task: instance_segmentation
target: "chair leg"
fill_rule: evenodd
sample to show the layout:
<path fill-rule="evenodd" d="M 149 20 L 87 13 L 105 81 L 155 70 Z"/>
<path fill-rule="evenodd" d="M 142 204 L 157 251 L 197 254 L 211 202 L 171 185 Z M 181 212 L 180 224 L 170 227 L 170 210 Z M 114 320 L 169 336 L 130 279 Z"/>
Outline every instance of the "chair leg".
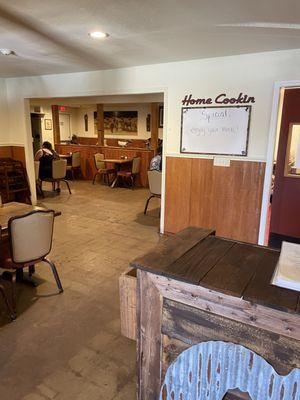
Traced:
<path fill-rule="evenodd" d="M 10 315 L 11 320 L 15 320 L 16 318 L 16 314 L 13 309 L 8 299 L 7 295 L 5 291 L 5 289 L 1 284 L 0 286 L 0 291 L 5 302 Z"/>
<path fill-rule="evenodd" d="M 132 191 L 134 188 L 134 178 L 135 177 L 131 176 L 131 185 Z"/>
<path fill-rule="evenodd" d="M 69 193 L 70 194 L 72 194 L 69 184 L 67 180 L 63 179 L 62 181 L 65 182 L 65 183 L 67 186 Z"/>
<path fill-rule="evenodd" d="M 35 272 L 35 265 L 30 265 L 29 268 L 29 277 L 31 277 Z"/>
<path fill-rule="evenodd" d="M 59 290 L 59 293 L 61 293 L 63 292 L 63 288 L 57 271 L 56 267 L 54 263 L 48 259 L 44 258 L 46 259 L 42 260 L 49 264 L 52 270 L 57 286 Z"/>
<path fill-rule="evenodd" d="M 150 195 L 146 202 L 145 208 L 144 211 L 145 216 L 146 214 L 150 200 L 154 197 L 156 197 L 154 195 Z"/>
<path fill-rule="evenodd" d="M 72 176 L 72 180 L 76 180 L 75 179 L 74 169 L 72 167 L 71 172 Z"/>
<path fill-rule="evenodd" d="M 97 172 L 96 172 L 93 179 L 93 186 L 95 183 L 96 178 L 99 173 Z"/>
<path fill-rule="evenodd" d="M 16 271 L 13 271 L 11 280 L 12 288 L 12 308 L 15 315 L 16 313 L 16 302 L 17 304 L 16 295 L 16 275 L 17 275 Z"/>

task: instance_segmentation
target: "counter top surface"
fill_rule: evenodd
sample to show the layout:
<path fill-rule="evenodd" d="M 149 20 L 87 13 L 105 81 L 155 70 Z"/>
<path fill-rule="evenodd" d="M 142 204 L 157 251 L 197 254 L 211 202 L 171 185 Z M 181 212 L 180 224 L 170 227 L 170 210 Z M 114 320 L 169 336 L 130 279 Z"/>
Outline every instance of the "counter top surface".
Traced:
<path fill-rule="evenodd" d="M 300 313 L 300 292 L 277 287 L 270 284 L 280 253 L 279 251 L 265 247 L 236 241 L 215 236 L 213 230 L 190 227 L 173 236 L 164 239 L 151 251 L 143 256 L 136 259 L 131 263 L 132 267 L 194 285 L 200 286 L 232 296 L 238 297 L 251 302 L 288 312 Z"/>

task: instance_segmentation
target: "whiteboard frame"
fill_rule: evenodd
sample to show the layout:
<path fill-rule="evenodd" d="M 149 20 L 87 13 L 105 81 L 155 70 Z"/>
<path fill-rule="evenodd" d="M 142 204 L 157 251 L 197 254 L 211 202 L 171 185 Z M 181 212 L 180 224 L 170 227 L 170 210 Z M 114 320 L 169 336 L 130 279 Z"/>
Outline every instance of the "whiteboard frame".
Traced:
<path fill-rule="evenodd" d="M 249 134 L 250 130 L 250 123 L 252 110 L 252 106 L 250 105 L 244 106 L 240 105 L 236 105 L 238 106 L 220 106 L 188 107 L 182 107 L 181 110 L 181 124 L 180 145 L 180 154 L 190 154 L 211 155 L 219 155 L 228 156 L 243 157 L 247 157 L 248 155 Z M 247 134 L 246 143 L 245 154 L 240 154 L 218 153 L 195 152 L 182 151 L 182 147 L 183 125 L 183 110 L 190 109 L 209 109 L 211 108 L 215 108 L 219 109 L 226 108 L 248 108 L 249 110 L 247 129 Z"/>

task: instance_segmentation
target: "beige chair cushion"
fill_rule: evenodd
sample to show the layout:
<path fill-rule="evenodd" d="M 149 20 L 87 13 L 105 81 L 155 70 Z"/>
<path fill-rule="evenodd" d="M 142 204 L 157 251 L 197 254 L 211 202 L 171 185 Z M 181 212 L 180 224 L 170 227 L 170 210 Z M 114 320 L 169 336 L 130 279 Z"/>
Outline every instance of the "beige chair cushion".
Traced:
<path fill-rule="evenodd" d="M 54 160 L 52 163 L 52 178 L 55 179 L 65 179 L 66 175 L 67 165 L 67 160 L 61 159 L 59 160 Z"/>
<path fill-rule="evenodd" d="M 34 161 L 35 177 L 36 181 L 37 180 L 39 179 L 39 175 L 40 161 Z"/>
<path fill-rule="evenodd" d="M 105 169 L 105 162 L 103 161 L 104 159 L 104 154 L 100 153 L 96 153 L 94 156 L 95 166 L 97 170 L 101 169 Z"/>
<path fill-rule="evenodd" d="M 73 168 L 77 168 L 81 166 L 81 161 L 80 152 L 76 152 L 72 153 L 72 166 Z"/>
<path fill-rule="evenodd" d="M 141 158 L 139 157 L 134 157 L 132 163 L 132 174 L 138 174 L 140 171 L 140 166 Z"/>
<path fill-rule="evenodd" d="M 149 170 L 148 173 L 149 188 L 151 193 L 157 195 L 161 195 L 162 177 L 162 172 L 155 170 Z"/>
<path fill-rule="evenodd" d="M 12 261 L 16 263 L 21 263 L 25 264 L 44 257 L 49 253 L 51 249 L 54 218 L 54 211 L 49 211 L 45 212 L 41 211 L 37 211 L 21 217 L 16 217 L 9 220 L 9 234 L 11 243 Z"/>

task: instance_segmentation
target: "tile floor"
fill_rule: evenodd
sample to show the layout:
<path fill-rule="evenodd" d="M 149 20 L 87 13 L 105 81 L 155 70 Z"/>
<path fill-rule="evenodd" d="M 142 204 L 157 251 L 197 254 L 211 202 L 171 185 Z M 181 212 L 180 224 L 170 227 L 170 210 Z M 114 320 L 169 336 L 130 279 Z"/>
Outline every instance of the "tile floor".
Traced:
<path fill-rule="evenodd" d="M 0 305 L 0 400 L 7 400 L 133 400 L 135 396 L 135 342 L 122 337 L 120 333 L 118 286 L 118 275 L 128 268 L 128 263 L 135 257 L 147 251 L 158 242 L 159 208 L 159 201 L 154 198 L 147 216 L 143 216 L 143 209 L 148 193 L 146 189 L 132 190 L 120 188 L 112 189 L 98 184 L 94 186 L 89 182 L 78 182 L 70 182 L 73 193 L 70 197 L 64 187 L 60 195 L 53 195 L 50 191 L 41 204 L 62 211 L 62 216 L 56 218 L 53 248 L 50 256 L 56 263 L 65 291 L 60 295 L 56 295 L 56 286 L 52 275 L 46 265 L 38 265 L 37 270 L 37 277 L 40 283 L 36 288 L 21 284 L 18 289 L 18 318 L 14 323 L 9 322 L 2 301 Z"/>

